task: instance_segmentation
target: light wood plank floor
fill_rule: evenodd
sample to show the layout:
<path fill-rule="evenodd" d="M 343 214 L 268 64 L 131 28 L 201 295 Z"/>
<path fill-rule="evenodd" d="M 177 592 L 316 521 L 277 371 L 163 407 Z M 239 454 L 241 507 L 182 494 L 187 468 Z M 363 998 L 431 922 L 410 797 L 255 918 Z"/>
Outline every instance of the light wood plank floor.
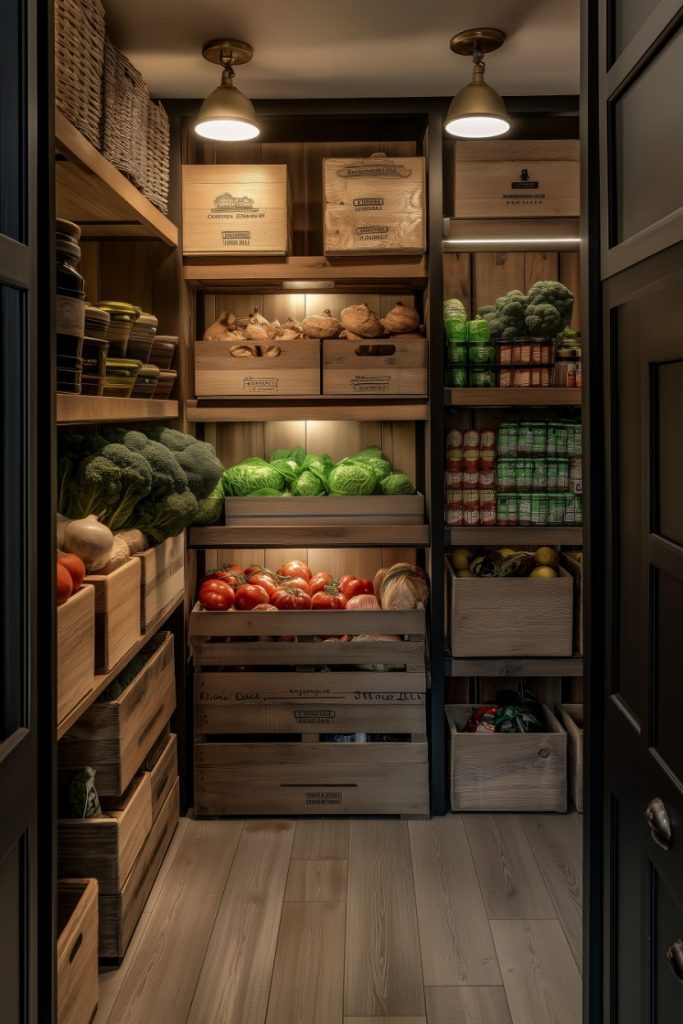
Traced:
<path fill-rule="evenodd" d="M 577 815 L 510 815 L 452 815 L 427 821 L 368 820 L 181 821 L 142 918 L 120 969 L 100 975 L 100 1004 L 94 1024 L 370 1024 L 580 1024 L 581 817 Z"/>

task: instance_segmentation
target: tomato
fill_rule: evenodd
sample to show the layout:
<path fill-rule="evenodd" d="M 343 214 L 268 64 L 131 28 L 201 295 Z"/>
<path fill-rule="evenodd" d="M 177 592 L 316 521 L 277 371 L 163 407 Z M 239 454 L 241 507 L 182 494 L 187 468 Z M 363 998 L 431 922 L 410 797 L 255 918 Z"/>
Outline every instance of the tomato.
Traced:
<path fill-rule="evenodd" d="M 248 576 L 247 582 L 250 584 L 261 586 L 270 596 L 279 584 L 273 574 L 266 570 L 262 570 Z"/>
<path fill-rule="evenodd" d="M 346 608 L 346 597 L 334 587 L 330 587 L 314 594 L 311 600 L 311 607 L 314 609 L 322 609 L 329 610 Z"/>
<path fill-rule="evenodd" d="M 64 554 L 58 556 L 58 564 L 63 565 L 67 570 L 72 578 L 73 586 L 73 593 L 76 593 L 80 588 L 86 573 L 85 564 L 79 556 L 70 553 Z"/>
<path fill-rule="evenodd" d="M 357 579 L 354 574 L 346 574 L 341 577 L 338 582 L 338 585 L 340 588 L 346 585 L 351 581 Z"/>
<path fill-rule="evenodd" d="M 308 565 L 302 561 L 298 560 L 292 560 L 282 565 L 277 571 L 277 575 L 292 578 L 302 577 L 309 581 L 313 575 Z"/>
<path fill-rule="evenodd" d="M 253 611 L 264 612 L 275 612 L 279 610 L 272 604 L 268 603 L 263 603 L 265 604 L 260 604 L 254 607 Z"/>
<path fill-rule="evenodd" d="M 271 597 L 263 586 L 246 583 L 238 588 L 235 595 L 235 607 L 240 610 L 244 610 L 249 611 L 254 609 L 257 605 L 270 603 Z"/>
<path fill-rule="evenodd" d="M 309 587 L 312 595 L 328 586 L 332 581 L 332 577 L 330 573 L 322 571 L 316 574 L 311 578 Z"/>
<path fill-rule="evenodd" d="M 340 581 L 339 586 L 340 591 L 344 594 L 347 599 L 356 596 L 364 594 L 373 594 L 373 585 L 371 580 L 363 580 L 352 577 L 350 578 L 344 578 Z"/>
<path fill-rule="evenodd" d="M 224 611 L 230 610 L 233 606 L 235 602 L 235 592 L 232 586 L 223 580 L 208 580 L 201 587 L 199 593 L 199 600 L 203 608 L 207 610 Z"/>
<path fill-rule="evenodd" d="M 71 595 L 73 590 L 73 580 L 71 575 L 66 567 L 58 562 L 57 567 L 56 579 L 57 589 L 57 604 L 60 605 L 66 602 Z"/>
<path fill-rule="evenodd" d="M 234 588 L 238 587 L 241 583 L 245 582 L 245 578 L 240 568 L 235 566 L 230 567 L 213 571 L 206 577 L 204 582 L 214 580 L 218 580 L 226 582 Z"/>
<path fill-rule="evenodd" d="M 305 593 L 310 595 L 311 591 L 309 581 L 303 577 L 287 577 L 281 585 L 289 587 L 294 587 L 301 590 Z"/>
<path fill-rule="evenodd" d="M 265 571 L 267 571 L 265 566 L 261 565 L 253 564 L 248 566 L 244 570 L 244 574 L 247 579 L 252 575 Z"/>
<path fill-rule="evenodd" d="M 311 608 L 311 599 L 309 595 L 299 588 L 283 585 L 276 589 L 271 598 L 271 602 L 280 610 L 302 610 Z"/>

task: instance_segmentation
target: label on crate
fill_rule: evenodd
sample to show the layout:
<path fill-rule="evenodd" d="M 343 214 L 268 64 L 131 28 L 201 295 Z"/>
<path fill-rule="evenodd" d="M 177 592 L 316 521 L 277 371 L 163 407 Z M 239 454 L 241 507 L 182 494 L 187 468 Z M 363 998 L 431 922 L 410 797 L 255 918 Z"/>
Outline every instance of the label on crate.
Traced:
<path fill-rule="evenodd" d="M 308 806 L 338 806 L 342 805 L 343 799 L 343 795 L 341 791 L 310 791 L 305 793 L 305 804 Z"/>
<path fill-rule="evenodd" d="M 338 169 L 336 174 L 340 177 L 351 177 L 356 178 L 361 177 L 384 178 L 409 178 L 413 174 L 412 170 L 404 165 L 387 161 L 383 162 L 348 164 Z"/>
<path fill-rule="evenodd" d="M 275 394 L 279 392 L 279 377 L 265 377 L 245 376 L 243 379 L 243 391 L 250 394 Z"/>
<path fill-rule="evenodd" d="M 353 696 L 355 700 L 370 703 L 376 702 L 401 703 L 420 703 L 423 695 L 418 692 L 371 692 L 355 691 Z"/>
<path fill-rule="evenodd" d="M 359 241 L 365 242 L 370 241 L 385 240 L 388 238 L 390 229 L 388 225 L 366 225 L 362 226 L 357 226 L 354 230 Z"/>
<path fill-rule="evenodd" d="M 311 709 L 313 710 L 294 710 L 293 715 L 294 721 L 298 724 L 304 724 L 309 725 L 313 724 L 320 725 L 328 725 L 333 724 L 336 720 L 336 710 Z"/>
<path fill-rule="evenodd" d="M 353 198 L 353 207 L 356 212 L 364 213 L 372 211 L 381 211 L 384 205 L 384 197 L 364 197 L 362 198 Z"/>
<path fill-rule="evenodd" d="M 351 378 L 351 388 L 354 393 L 372 394 L 373 393 L 386 393 L 392 380 L 391 374 L 373 376 L 363 375 L 356 375 Z"/>
<path fill-rule="evenodd" d="M 251 243 L 251 231 L 229 231 L 223 230 L 221 234 L 223 245 L 231 247 L 236 246 L 248 247 Z"/>

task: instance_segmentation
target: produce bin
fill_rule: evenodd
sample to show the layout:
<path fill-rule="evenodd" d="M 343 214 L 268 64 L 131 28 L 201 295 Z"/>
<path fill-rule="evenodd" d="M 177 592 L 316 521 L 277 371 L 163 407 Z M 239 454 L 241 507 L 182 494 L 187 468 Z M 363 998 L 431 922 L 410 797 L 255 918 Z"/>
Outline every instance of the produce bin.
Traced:
<path fill-rule="evenodd" d="M 577 811 L 583 813 L 583 704 L 561 704 L 559 707 L 560 717 L 568 738 L 568 779 L 569 793 Z"/>
<path fill-rule="evenodd" d="M 467 733 L 464 729 L 474 710 L 485 705 L 449 705 L 445 708 L 449 731 L 450 798 L 452 812 L 484 811 L 489 812 L 565 812 L 567 808 L 567 735 L 551 710 L 543 705 L 548 731 L 544 733 Z"/>
<path fill-rule="evenodd" d="M 267 399 L 273 396 L 304 397 L 320 394 L 320 341 L 315 338 L 290 341 L 249 342 L 196 341 L 194 348 L 195 374 L 195 395 L 199 398 L 250 397 Z"/>
<path fill-rule="evenodd" d="M 385 339 L 354 341 L 331 339 L 322 341 L 322 390 L 324 395 L 339 396 L 369 396 L 376 395 L 425 396 L 428 390 L 428 342 L 426 338 L 410 338 L 393 337 Z"/>
<path fill-rule="evenodd" d="M 582 655 L 584 650 L 583 639 L 584 625 L 583 602 L 583 563 L 575 558 L 568 552 L 563 552 L 561 563 L 574 580 L 574 602 L 573 609 L 574 631 L 574 652 Z"/>
<path fill-rule="evenodd" d="M 57 609 L 57 713 L 58 729 L 67 717 L 94 690 L 95 650 L 95 591 L 93 587 L 85 585 Z"/>
<path fill-rule="evenodd" d="M 93 585 L 95 592 L 95 629 L 96 671 L 103 673 L 111 671 L 127 654 L 142 636 L 141 623 L 141 561 L 136 557 L 131 557 L 124 565 L 107 575 L 91 575 L 86 578 L 86 582 Z"/>
<path fill-rule="evenodd" d="M 57 992 L 57 1024 L 90 1024 L 96 1011 L 99 996 L 98 973 L 98 884 L 94 878 L 60 880 L 58 884 Z"/>
<path fill-rule="evenodd" d="M 344 525 L 355 522 L 382 525 L 420 525 L 424 523 L 425 503 L 423 494 L 409 495 L 327 496 L 305 497 L 227 497 L 225 503 L 227 525 L 240 525 L 252 523 L 256 526 L 309 525 Z"/>
<path fill-rule="evenodd" d="M 160 544 L 136 555 L 140 562 L 141 570 L 141 631 L 145 634 L 159 614 L 184 594 L 185 571 L 185 536 L 182 532 L 179 536 L 166 539 Z"/>

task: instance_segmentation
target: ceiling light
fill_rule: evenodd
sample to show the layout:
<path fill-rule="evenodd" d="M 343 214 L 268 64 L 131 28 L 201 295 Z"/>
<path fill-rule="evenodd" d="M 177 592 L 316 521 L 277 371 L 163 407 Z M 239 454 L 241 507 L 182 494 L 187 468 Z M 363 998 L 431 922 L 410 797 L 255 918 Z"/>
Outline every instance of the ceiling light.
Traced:
<path fill-rule="evenodd" d="M 459 55 L 471 56 L 473 60 L 473 72 L 472 81 L 458 92 L 450 104 L 444 127 L 448 133 L 461 138 L 478 139 L 501 136 L 510 130 L 510 122 L 504 102 L 497 92 L 484 81 L 485 66 L 483 56 L 499 48 L 506 38 L 503 31 L 491 27 L 463 31 L 453 36 L 450 43 L 451 49 Z"/>
<path fill-rule="evenodd" d="M 237 40 L 219 39 L 206 43 L 201 53 L 207 61 L 223 66 L 221 84 L 202 103 L 194 130 L 201 137 L 217 141 L 242 141 L 256 138 L 260 133 L 253 104 L 234 84 L 234 66 L 246 63 L 253 57 L 253 48 L 248 44 Z"/>

